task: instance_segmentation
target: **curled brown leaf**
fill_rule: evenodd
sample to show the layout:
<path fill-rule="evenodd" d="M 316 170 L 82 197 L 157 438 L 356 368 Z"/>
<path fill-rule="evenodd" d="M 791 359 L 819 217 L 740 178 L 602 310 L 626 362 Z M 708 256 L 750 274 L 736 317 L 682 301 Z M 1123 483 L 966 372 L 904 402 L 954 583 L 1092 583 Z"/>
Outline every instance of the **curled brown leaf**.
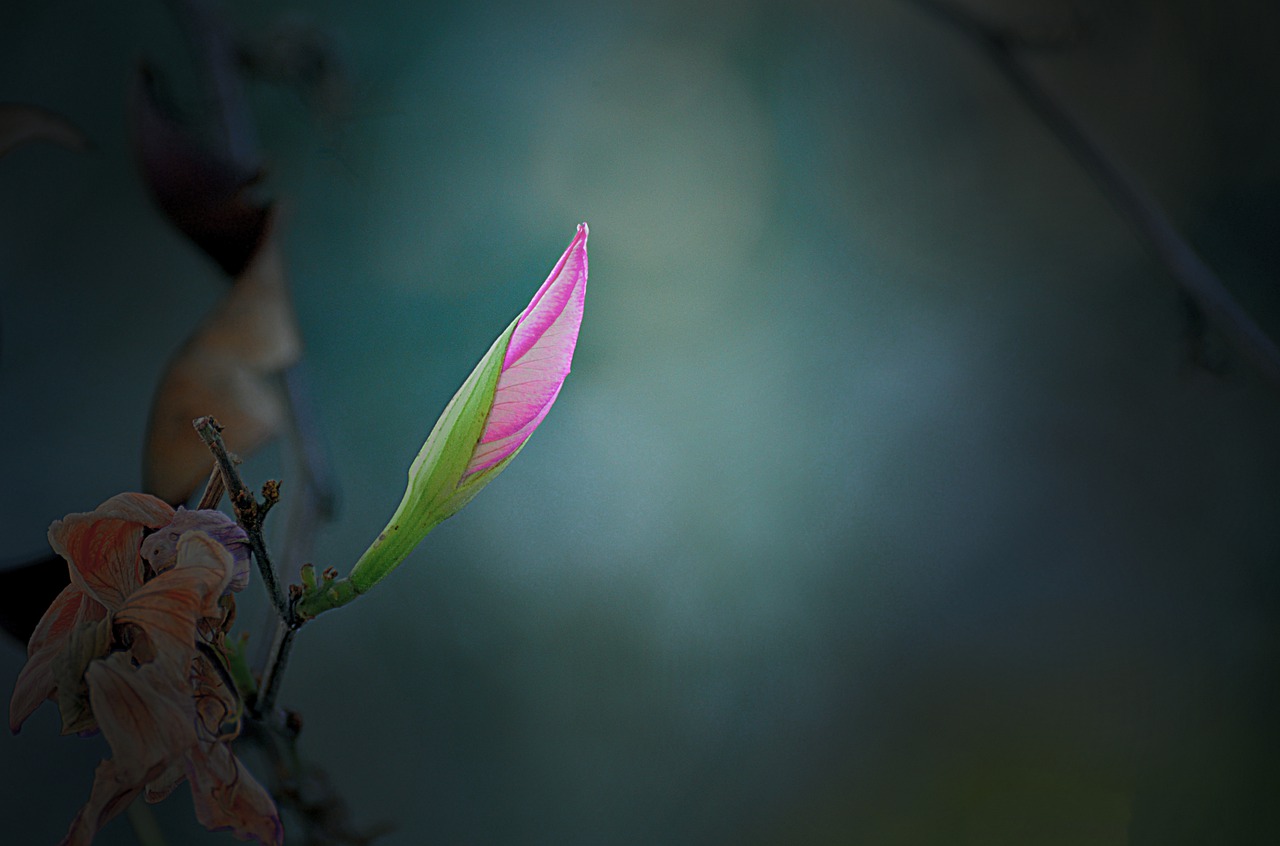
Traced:
<path fill-rule="evenodd" d="M 214 416 L 224 425 L 229 449 L 246 455 L 280 432 L 287 419 L 287 407 L 279 374 L 299 360 L 302 346 L 290 302 L 282 257 L 270 236 L 223 301 L 187 341 L 167 367 L 156 393 L 150 417 L 144 456 L 144 487 L 170 503 L 185 502 L 207 478 L 211 464 L 210 452 L 192 431 L 192 420 L 205 414 Z"/>

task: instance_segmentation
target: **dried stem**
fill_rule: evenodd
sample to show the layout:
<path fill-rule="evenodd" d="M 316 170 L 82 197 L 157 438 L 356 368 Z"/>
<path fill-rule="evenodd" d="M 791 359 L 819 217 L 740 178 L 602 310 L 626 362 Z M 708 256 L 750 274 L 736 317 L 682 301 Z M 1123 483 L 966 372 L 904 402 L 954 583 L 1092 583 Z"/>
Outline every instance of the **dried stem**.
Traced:
<path fill-rule="evenodd" d="M 297 628 L 282 625 L 277 627 L 276 638 L 271 651 L 271 659 L 264 669 L 259 687 L 259 692 L 254 705 L 255 711 L 261 715 L 269 715 L 273 712 Z"/>
<path fill-rule="evenodd" d="M 198 510 L 216 509 L 226 490 L 219 465 L 215 461 L 205 488 L 197 505 Z"/>
<path fill-rule="evenodd" d="M 269 496 L 261 505 L 242 481 L 220 435 L 221 427 L 213 417 L 205 416 L 196 419 L 193 424 L 198 434 L 213 454 L 221 473 L 225 487 L 239 523 L 248 535 L 250 547 L 257 562 L 263 580 L 280 621 L 286 626 L 292 628 L 297 624 L 286 600 L 275 571 L 268 555 L 262 533 L 262 520 L 274 500 Z M 264 492 L 271 493 L 270 488 L 264 488 Z"/>
<path fill-rule="evenodd" d="M 1240 304 L 1224 284 L 1180 234 L 1157 201 L 1128 170 L 1099 143 L 1036 78 L 1014 48 L 1028 44 L 1016 31 L 994 25 L 955 5 L 937 0 L 915 0 L 916 4 L 940 18 L 977 44 L 1028 105 L 1101 187 L 1107 197 L 1130 223 L 1146 246 L 1165 267 L 1185 294 L 1243 355 L 1247 357 L 1271 385 L 1280 390 L 1280 349 Z"/>

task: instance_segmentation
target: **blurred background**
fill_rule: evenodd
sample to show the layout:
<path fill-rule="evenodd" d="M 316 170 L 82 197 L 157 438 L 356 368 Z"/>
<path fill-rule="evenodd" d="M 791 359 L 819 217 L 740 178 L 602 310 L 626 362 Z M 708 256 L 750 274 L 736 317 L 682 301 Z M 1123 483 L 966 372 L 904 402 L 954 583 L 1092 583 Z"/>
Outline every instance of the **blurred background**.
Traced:
<path fill-rule="evenodd" d="M 1175 285 L 1104 196 L 969 39 L 908 0 L 843 2 L 434 3 L 225 3 L 225 19 L 263 56 L 304 54 L 303 76 L 248 85 L 316 404 L 342 497 L 339 517 L 318 535 L 314 561 L 346 571 L 399 502 L 407 467 L 452 391 L 541 282 L 583 219 L 592 226 L 586 315 L 572 373 L 554 409 L 519 459 L 467 509 L 440 527 L 381 589 L 301 631 L 281 699 L 303 717 L 302 751 L 325 768 L 360 824 L 394 823 L 388 844 L 1240 844 L 1280 839 L 1280 441 L 1280 396 L 1220 334 L 1198 332 Z M 167 360 L 227 289 L 221 271 L 160 216 L 140 179 L 127 127 L 127 94 L 141 58 L 157 66 L 188 113 L 201 113 L 189 43 L 165 4 L 13 1 L 0 8 L 0 100 L 37 104 L 65 116 L 93 142 L 87 153 L 31 144 L 0 159 L 0 558 L 14 564 L 45 552 L 48 523 L 138 485 L 149 403 Z M 1037 31 L 1085 20 L 1079 41 L 1025 54 L 1040 79 L 1149 188 L 1263 328 L 1280 337 L 1280 65 L 1271 60 L 1280 11 L 1262 2 L 965 2 L 993 21 Z M 56 709 L 45 704 L 17 737 L 0 732 L 0 808 L 14 843 L 55 843 L 87 795 L 104 741 L 59 737 Z M 184 788 L 156 809 L 171 843 L 230 843 L 195 826 Z M 289 476 L 286 452 L 272 446 L 245 463 L 247 481 Z M 22 644 L 0 640 L 0 679 L 6 696 L 26 657 Z M 96 842 L 136 843 L 123 817 Z"/>

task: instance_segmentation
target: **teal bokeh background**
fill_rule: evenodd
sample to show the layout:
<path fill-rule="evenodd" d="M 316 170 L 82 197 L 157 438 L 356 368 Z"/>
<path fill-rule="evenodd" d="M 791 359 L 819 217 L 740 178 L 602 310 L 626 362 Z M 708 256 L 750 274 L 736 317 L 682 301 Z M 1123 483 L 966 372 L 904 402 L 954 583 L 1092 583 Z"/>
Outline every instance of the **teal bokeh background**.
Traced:
<path fill-rule="evenodd" d="M 1276 836 L 1280 459 L 1280 401 L 1219 336 L 1206 339 L 1218 376 L 1194 365 L 1178 292 L 1095 187 L 971 45 L 908 2 L 849 3 L 437 4 L 230 4 L 227 15 L 256 38 L 284 22 L 332 38 L 338 96 L 309 101 L 278 85 L 251 88 L 318 407 L 344 496 L 340 519 L 319 538 L 317 563 L 347 569 L 400 500 L 405 470 L 453 389 L 543 279 L 582 219 L 591 223 L 591 281 L 575 367 L 554 410 L 516 462 L 374 594 L 302 631 L 282 699 L 305 718 L 304 749 L 327 768 L 361 822 L 395 821 L 390 843 L 1178 844 L 1264 842 Z M 152 209 L 130 155 L 123 107 L 138 59 L 155 61 L 196 109 L 184 41 L 162 4 L 9 3 L 0 12 L 0 99 L 37 103 L 66 115 L 94 140 L 89 154 L 33 145 L 0 160 L 0 559 L 40 553 L 49 521 L 136 486 L 149 397 L 166 359 L 220 296 L 225 282 Z M 1261 323 L 1280 336 L 1276 225 L 1280 212 L 1280 70 L 1270 58 L 1278 13 L 1258 3 L 1077 3 L 1093 27 L 1083 43 L 1035 56 L 1040 76 L 1148 185 Z M 54 843 L 86 796 L 102 741 L 60 738 L 49 705 L 16 737 L 0 736 L 0 809 L 23 843 Z M 1060 23 L 1069 4 L 985 1 L 971 6 L 1023 27 Z M 173 842 L 230 842 L 194 830 L 180 795 L 158 809 Z M 287 462 L 271 449 L 245 465 L 250 480 L 280 475 Z M 3 642 L 0 672 L 6 691 L 25 653 Z M 120 821 L 99 842 L 133 842 Z"/>

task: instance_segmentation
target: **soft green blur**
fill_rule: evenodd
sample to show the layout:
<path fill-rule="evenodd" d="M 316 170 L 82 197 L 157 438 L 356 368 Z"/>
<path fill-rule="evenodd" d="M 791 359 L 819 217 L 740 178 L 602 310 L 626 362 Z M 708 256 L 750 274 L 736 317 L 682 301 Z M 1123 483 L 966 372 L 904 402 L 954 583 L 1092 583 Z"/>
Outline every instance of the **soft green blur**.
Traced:
<path fill-rule="evenodd" d="M 521 458 L 370 595 L 301 631 L 281 699 L 304 718 L 303 749 L 328 770 L 360 822 L 394 821 L 389 843 L 726 844 L 1179 844 L 1272 842 L 1280 837 L 1280 685 L 1280 400 L 1216 334 L 1194 334 L 1178 292 L 1095 187 L 971 45 L 906 0 L 591 4 L 242 3 L 232 18 L 260 38 L 279 22 L 332 37 L 336 63 L 312 95 L 260 84 L 252 92 L 319 410 L 343 493 L 341 518 L 318 539 L 315 564 L 346 572 L 398 503 L 407 466 L 479 352 L 524 304 L 576 222 L 592 224 L 590 292 L 572 375 Z M 94 139 L 90 154 L 30 146 L 0 161 L 0 560 L 38 553 L 49 521 L 136 486 L 149 397 L 165 360 L 223 291 L 223 281 L 149 206 L 124 135 L 125 88 L 141 56 L 159 63 L 192 113 L 200 110 L 181 38 L 161 3 L 14 3 L 0 9 L 0 98 L 59 110 Z M 1087 38 L 1034 59 L 1044 81 L 1144 180 L 1271 335 L 1280 337 L 1280 121 L 1273 42 L 1280 14 L 1266 3 L 1086 2 Z M 58 737 L 55 709 L 45 705 L 16 738 L 0 737 L 0 808 L 30 843 L 54 843 L 86 797 L 102 742 Z M 1037 32 L 1062 24 L 1068 3 L 968 2 Z M 173 843 L 228 843 L 195 827 L 183 790 L 156 810 Z M 251 484 L 285 471 L 280 449 L 245 464 Z M 24 651 L 0 642 L 0 692 L 16 677 Z M 122 818 L 98 842 L 133 842 Z"/>

